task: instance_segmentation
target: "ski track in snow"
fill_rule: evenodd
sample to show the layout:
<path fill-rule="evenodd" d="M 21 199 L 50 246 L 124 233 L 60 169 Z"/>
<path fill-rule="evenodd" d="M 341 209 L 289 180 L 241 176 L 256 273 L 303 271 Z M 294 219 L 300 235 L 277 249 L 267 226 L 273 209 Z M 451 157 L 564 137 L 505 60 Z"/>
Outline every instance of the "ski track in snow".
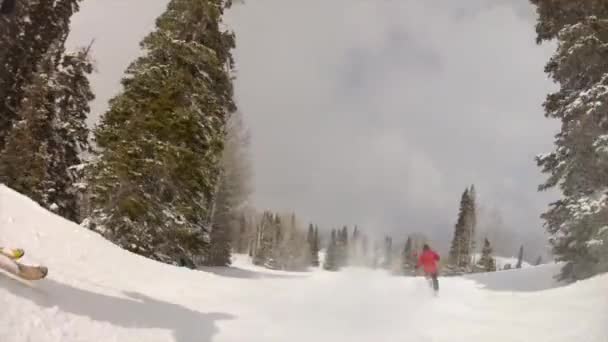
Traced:
<path fill-rule="evenodd" d="M 136 341 L 155 342 L 267 342 L 333 341 L 364 342 L 418 341 L 423 342 L 520 342 L 608 342 L 608 276 L 601 276 L 565 287 L 558 287 L 550 278 L 559 267 L 550 265 L 457 278 L 440 278 L 441 293 L 435 298 L 424 279 L 391 276 L 382 271 L 351 269 L 336 273 L 317 271 L 306 273 L 290 273 L 265 270 L 251 265 L 245 256 L 236 256 L 234 269 L 214 268 L 196 271 L 164 265 L 124 251 L 95 234 L 51 214 L 24 197 L 0 185 L 0 245 L 25 247 L 24 262 L 49 265 L 49 277 L 41 282 L 28 283 L 0 274 L 0 305 L 6 310 L 0 319 L 0 342 Z"/>

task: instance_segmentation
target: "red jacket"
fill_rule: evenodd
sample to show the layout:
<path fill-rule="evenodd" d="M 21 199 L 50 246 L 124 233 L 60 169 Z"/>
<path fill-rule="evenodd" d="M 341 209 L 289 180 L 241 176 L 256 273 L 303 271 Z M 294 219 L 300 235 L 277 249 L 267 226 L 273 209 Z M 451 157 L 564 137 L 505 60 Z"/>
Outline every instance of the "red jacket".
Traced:
<path fill-rule="evenodd" d="M 435 252 L 429 249 L 429 250 L 423 252 L 420 256 L 418 260 L 417 268 L 422 266 L 425 273 L 429 274 L 436 273 L 438 269 L 437 263 L 440 259 L 439 255 Z"/>

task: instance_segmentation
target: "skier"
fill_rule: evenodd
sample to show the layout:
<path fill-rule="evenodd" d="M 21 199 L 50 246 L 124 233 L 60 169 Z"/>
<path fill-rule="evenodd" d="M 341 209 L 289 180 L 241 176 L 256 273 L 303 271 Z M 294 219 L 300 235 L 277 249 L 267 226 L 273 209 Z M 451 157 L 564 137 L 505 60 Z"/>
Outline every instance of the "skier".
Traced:
<path fill-rule="evenodd" d="M 421 265 L 422 267 L 426 278 L 431 278 L 434 291 L 436 292 L 439 290 L 438 275 L 438 266 L 437 264 L 441 257 L 426 244 L 424 244 L 422 253 L 419 258 L 416 267 L 417 270 Z"/>

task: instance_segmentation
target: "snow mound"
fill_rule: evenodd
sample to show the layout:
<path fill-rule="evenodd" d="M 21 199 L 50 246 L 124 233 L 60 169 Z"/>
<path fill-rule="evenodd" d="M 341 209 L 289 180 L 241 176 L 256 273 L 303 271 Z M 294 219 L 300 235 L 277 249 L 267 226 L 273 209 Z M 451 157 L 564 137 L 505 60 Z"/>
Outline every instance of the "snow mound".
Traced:
<path fill-rule="evenodd" d="M 488 273 L 481 273 L 464 276 L 465 278 L 474 280 L 487 289 L 494 290 L 523 292 L 530 291 L 537 291 L 555 288 L 561 285 L 555 278 L 559 272 L 561 266 L 555 263 L 536 266 L 524 266 L 522 263 L 522 269 L 514 269 Z"/>
<path fill-rule="evenodd" d="M 168 342 L 328 342 L 332 341 L 367 342 L 371 341 L 486 342 L 538 341 L 567 342 L 574 340 L 589 342 L 606 342 L 608 335 L 608 275 L 566 286 L 555 288 L 539 281 L 550 275 L 550 267 L 532 268 L 461 278 L 440 278 L 440 295 L 434 298 L 424 278 L 394 277 L 383 271 L 350 268 L 336 273 L 319 270 L 307 273 L 290 273 L 268 270 L 253 266 L 247 256 L 236 255 L 233 268 L 207 268 L 199 271 L 175 267 L 149 260 L 121 249 L 96 234 L 46 211 L 27 198 L 0 185 L 0 245 L 22 247 L 27 251 L 23 262 L 46 264 L 49 268 L 49 278 L 28 284 L 0 274 L 0 304 L 4 309 L 0 322 L 0 342 L 70 342 L 125 341 Z M 535 292 L 520 292 L 522 283 L 535 283 Z"/>

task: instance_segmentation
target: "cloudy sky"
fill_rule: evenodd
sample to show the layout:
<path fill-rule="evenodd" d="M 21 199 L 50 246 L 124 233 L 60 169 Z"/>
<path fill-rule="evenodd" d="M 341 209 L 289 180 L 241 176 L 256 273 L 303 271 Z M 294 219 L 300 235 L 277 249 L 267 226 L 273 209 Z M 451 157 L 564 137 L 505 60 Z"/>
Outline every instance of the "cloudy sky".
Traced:
<path fill-rule="evenodd" d="M 554 47 L 535 45 L 533 9 L 526 0 L 247 0 L 230 11 L 225 21 L 237 33 L 237 69 L 236 98 L 251 130 L 255 178 L 255 204 L 261 209 L 294 210 L 304 219 L 326 225 L 358 224 L 369 231 L 405 233 L 418 230 L 432 237 L 450 237 L 457 214 L 459 197 L 466 186 L 475 183 L 484 217 L 500 217 L 500 226 L 531 245 L 545 240 L 539 216 L 553 196 L 536 192 L 536 187 L 544 179 L 532 158 L 537 154 L 549 150 L 558 124 L 543 117 L 541 103 L 553 86 L 542 70 Z M 91 122 L 106 108 L 107 98 L 119 90 L 118 82 L 127 64 L 138 54 L 138 42 L 153 26 L 155 17 L 165 8 L 167 0 L 87 0 L 74 20 L 70 45 L 85 44 L 95 37 L 95 55 L 99 69 L 93 80 L 98 97 Z"/>

